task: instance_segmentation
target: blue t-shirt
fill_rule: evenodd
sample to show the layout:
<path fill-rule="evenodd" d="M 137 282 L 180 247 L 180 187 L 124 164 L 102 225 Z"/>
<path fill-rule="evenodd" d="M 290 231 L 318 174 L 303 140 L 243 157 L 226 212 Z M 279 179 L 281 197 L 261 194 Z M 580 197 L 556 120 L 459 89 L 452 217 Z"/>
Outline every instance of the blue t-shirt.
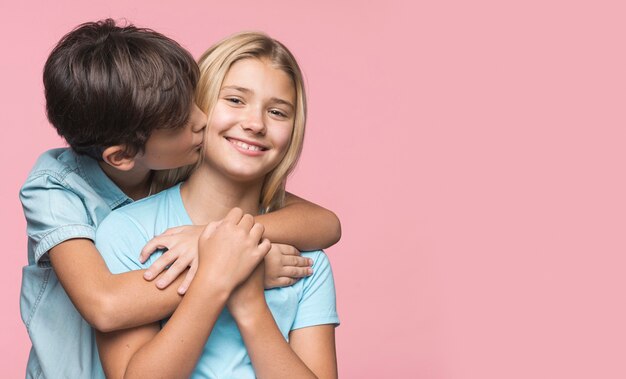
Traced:
<path fill-rule="evenodd" d="M 32 343 L 26 374 L 27 378 L 104 378 L 92 329 L 82 318 L 69 299 L 50 264 L 48 253 L 50 249 L 67 240 L 77 238 L 95 239 L 96 226 L 114 209 L 132 202 L 102 171 L 97 161 L 89 157 L 75 154 L 71 149 L 55 149 L 41 154 L 19 193 L 27 223 L 28 245 L 28 265 L 23 268 L 20 302 L 21 315 Z"/>
<path fill-rule="evenodd" d="M 183 204 L 180 192 L 180 185 L 112 212 L 97 229 L 96 244 L 112 273 L 118 273 L 146 268 L 161 255 L 153 254 L 148 261 L 142 264 L 138 260 L 139 252 L 151 238 L 172 227 L 192 224 Z M 312 258 L 314 274 L 297 282 L 294 286 L 265 290 L 266 301 L 285 340 L 291 330 L 310 326 L 340 323 L 336 311 L 335 290 L 331 267 L 325 254 L 321 251 L 302 253 L 307 257 Z M 254 372 L 242 338 L 234 320 L 226 308 L 223 309 L 214 327 L 192 376 L 196 378 L 255 378 Z"/>

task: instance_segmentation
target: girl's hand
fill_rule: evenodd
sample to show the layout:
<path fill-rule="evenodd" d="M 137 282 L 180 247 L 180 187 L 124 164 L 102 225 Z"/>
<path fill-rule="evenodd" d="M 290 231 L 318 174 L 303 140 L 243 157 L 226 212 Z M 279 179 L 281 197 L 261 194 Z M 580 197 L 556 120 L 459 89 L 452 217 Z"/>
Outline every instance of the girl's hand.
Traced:
<path fill-rule="evenodd" d="M 160 235 L 155 237 L 146 244 L 140 255 L 140 262 L 143 263 L 158 249 L 166 249 L 166 252 L 162 255 L 145 271 L 144 276 L 145 280 L 152 280 L 158 276 L 162 271 L 167 270 L 156 283 L 156 286 L 161 289 L 165 288 L 171 284 L 179 275 L 189 268 L 184 280 L 178 289 L 178 293 L 182 295 L 186 292 L 197 271 L 198 265 L 198 240 L 204 229 L 204 226 L 187 225 L 168 229 Z"/>
<path fill-rule="evenodd" d="M 246 280 L 267 254 L 270 248 L 270 242 L 266 239 L 260 242 L 265 228 L 261 224 L 255 223 L 254 218 L 248 214 L 244 215 L 242 210 L 234 207 L 219 224 L 211 223 L 206 227 L 199 240 L 199 263 L 196 281 L 200 279 L 206 285 L 211 285 L 228 293 L 232 293 L 236 287 Z"/>
<path fill-rule="evenodd" d="M 300 251 L 290 245 L 272 243 L 271 248 L 265 259 L 264 288 L 268 289 L 278 287 L 283 287 L 292 285 L 301 278 L 309 276 L 312 274 L 311 264 L 313 263 L 311 259 L 300 256 Z"/>

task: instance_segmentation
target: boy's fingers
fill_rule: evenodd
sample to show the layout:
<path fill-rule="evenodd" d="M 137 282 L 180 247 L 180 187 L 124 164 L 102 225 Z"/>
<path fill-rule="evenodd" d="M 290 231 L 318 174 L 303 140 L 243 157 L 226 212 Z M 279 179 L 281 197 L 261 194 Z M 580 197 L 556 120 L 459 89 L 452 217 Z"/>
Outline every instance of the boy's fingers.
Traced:
<path fill-rule="evenodd" d="M 144 279 L 148 280 L 152 280 L 158 275 L 170 264 L 177 258 L 169 254 L 164 254 L 156 260 L 144 273 Z"/>
<path fill-rule="evenodd" d="M 287 248 L 281 249 L 281 253 L 284 255 L 301 255 L 301 252 L 297 249 L 294 247 L 289 246 L 289 248 Z"/>
<path fill-rule="evenodd" d="M 308 258 L 299 256 L 288 256 L 290 257 L 286 257 L 289 265 L 291 266 L 302 267 L 310 267 L 312 264 L 312 260 Z"/>
<path fill-rule="evenodd" d="M 283 267 L 282 273 L 283 275 L 282 276 L 293 278 L 302 278 L 310 276 L 312 273 L 312 269 L 309 267 Z"/>
<path fill-rule="evenodd" d="M 290 277 L 278 277 L 277 279 L 276 277 L 275 283 L 277 287 L 283 287 L 290 286 L 296 283 L 299 279 L 295 279 Z"/>

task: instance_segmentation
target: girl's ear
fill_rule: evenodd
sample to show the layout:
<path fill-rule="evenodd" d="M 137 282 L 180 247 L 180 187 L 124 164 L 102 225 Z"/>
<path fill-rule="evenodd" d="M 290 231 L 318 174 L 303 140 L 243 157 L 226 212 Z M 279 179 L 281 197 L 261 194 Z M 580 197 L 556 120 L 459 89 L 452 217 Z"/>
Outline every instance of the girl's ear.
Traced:
<path fill-rule="evenodd" d="M 135 156 L 128 154 L 124 145 L 114 145 L 116 146 L 111 146 L 105 149 L 102 154 L 102 158 L 106 163 L 115 168 L 122 171 L 127 171 L 131 170 L 134 166 L 135 161 L 134 160 Z"/>

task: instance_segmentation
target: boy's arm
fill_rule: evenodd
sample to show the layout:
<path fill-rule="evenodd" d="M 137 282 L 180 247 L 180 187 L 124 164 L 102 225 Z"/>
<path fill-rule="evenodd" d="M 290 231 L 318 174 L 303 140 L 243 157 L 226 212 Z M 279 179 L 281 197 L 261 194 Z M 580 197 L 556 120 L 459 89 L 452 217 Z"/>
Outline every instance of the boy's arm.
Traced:
<path fill-rule="evenodd" d="M 331 211 L 287 192 L 284 207 L 274 212 L 256 216 L 255 220 L 265 226 L 265 232 L 264 237 L 275 243 L 291 245 L 302 251 L 314 250 L 327 248 L 338 242 L 341 237 L 341 226 L 338 217 Z"/>
<path fill-rule="evenodd" d="M 93 243 L 96 234 L 93 220 L 97 217 L 94 210 L 89 208 L 85 196 L 81 196 L 76 189 L 84 188 L 82 182 L 68 183 L 79 179 L 67 179 L 60 173 L 68 168 L 48 159 L 47 163 L 50 169 L 40 168 L 31 174 L 21 189 L 20 197 L 27 222 L 27 230 L 34 260 L 31 264 L 44 266 L 47 262 L 51 263 L 60 282 L 79 312 L 90 324 L 99 329 L 110 330 L 140 325 L 158 320 L 171 313 L 180 299 L 176 292 L 176 286 L 164 291 L 158 290 L 153 284 L 141 279 L 141 273 L 131 273 L 123 275 L 112 275 Z M 140 254 L 139 249 L 133 254 Z"/>
<path fill-rule="evenodd" d="M 163 319 L 172 313 L 182 298 L 177 292 L 178 285 L 182 283 L 183 275 L 179 276 L 174 284 L 163 290 L 158 290 L 153 284 L 142 279 L 144 270 L 112 275 L 100 254 L 91 240 L 85 239 L 71 239 L 52 248 L 49 253 L 51 263 L 60 282 L 82 317 L 95 328 L 101 331 L 111 331 L 145 324 Z"/>

